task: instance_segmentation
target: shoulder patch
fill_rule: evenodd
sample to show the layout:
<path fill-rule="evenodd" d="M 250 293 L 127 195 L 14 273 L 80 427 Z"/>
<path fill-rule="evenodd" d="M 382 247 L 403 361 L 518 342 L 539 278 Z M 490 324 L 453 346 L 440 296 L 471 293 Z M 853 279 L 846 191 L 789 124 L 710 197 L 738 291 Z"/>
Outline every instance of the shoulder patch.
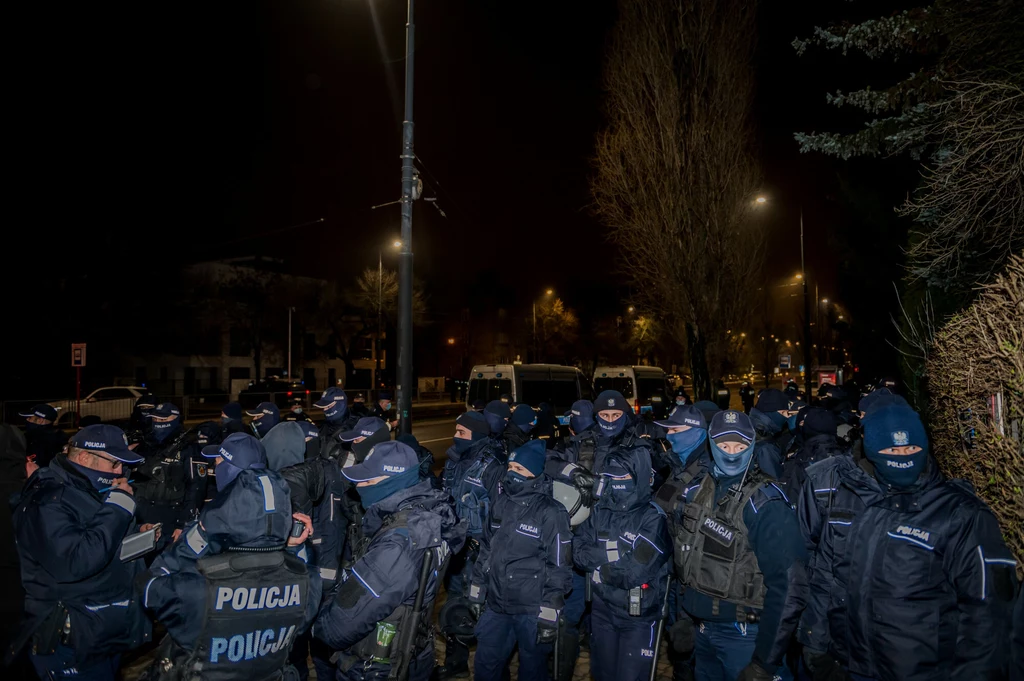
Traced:
<path fill-rule="evenodd" d="M 750 497 L 750 502 L 756 512 L 759 510 L 768 502 L 774 500 L 782 501 L 788 505 L 790 503 L 786 494 L 780 486 L 775 481 L 770 481 L 762 484 Z"/>

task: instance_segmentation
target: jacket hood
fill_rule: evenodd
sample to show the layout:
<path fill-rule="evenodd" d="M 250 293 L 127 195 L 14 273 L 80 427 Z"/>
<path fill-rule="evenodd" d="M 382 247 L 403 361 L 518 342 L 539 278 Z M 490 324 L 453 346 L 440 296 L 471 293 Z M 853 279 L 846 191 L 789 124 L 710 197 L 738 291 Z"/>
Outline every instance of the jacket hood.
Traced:
<path fill-rule="evenodd" d="M 612 456 L 606 460 L 604 469 L 606 475 L 619 467 L 625 470 L 633 479 L 632 491 L 627 499 L 618 500 L 613 506 L 603 505 L 611 510 L 631 510 L 648 505 L 652 499 L 652 490 L 653 476 L 652 463 L 649 451 L 645 448 L 637 448 L 626 457 Z M 612 481 L 608 478 L 605 482 L 605 495 L 610 488 Z"/>
<path fill-rule="evenodd" d="M 409 508 L 408 525 L 409 535 L 415 548 L 426 548 L 440 545 L 442 539 L 446 541 L 453 553 L 461 549 L 465 539 L 466 522 L 459 520 L 447 492 L 433 488 L 429 481 L 425 480 L 413 486 L 400 491 L 371 506 L 364 517 L 363 526 L 366 536 L 371 536 L 379 530 L 387 517 Z"/>
<path fill-rule="evenodd" d="M 268 467 L 275 472 L 303 462 L 305 458 L 305 436 L 302 428 L 297 422 L 287 421 L 274 426 L 262 440 L 267 455 Z"/>
<path fill-rule="evenodd" d="M 749 414 L 749 416 L 757 432 L 758 436 L 767 437 L 777 434 L 781 431 L 781 427 L 774 422 L 768 415 L 756 408 L 752 408 Z"/>
<path fill-rule="evenodd" d="M 845 452 L 846 447 L 840 443 L 834 435 L 819 434 L 806 439 L 798 451 L 797 456 L 798 460 L 807 464 L 823 460 L 827 458 L 841 454 Z"/>
<path fill-rule="evenodd" d="M 286 544 L 292 525 L 290 490 L 284 479 L 276 471 L 261 469 L 247 469 L 241 471 L 233 482 L 205 506 L 199 517 L 214 553 L 235 547 L 256 548 L 280 547 Z"/>

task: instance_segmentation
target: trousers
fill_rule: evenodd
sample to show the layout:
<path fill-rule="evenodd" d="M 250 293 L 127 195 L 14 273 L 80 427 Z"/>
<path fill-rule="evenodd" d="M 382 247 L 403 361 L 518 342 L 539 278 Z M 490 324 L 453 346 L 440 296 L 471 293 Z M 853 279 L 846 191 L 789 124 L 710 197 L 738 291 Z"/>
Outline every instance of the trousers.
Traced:
<path fill-rule="evenodd" d="M 53 655 L 30 655 L 30 659 L 35 670 L 40 679 L 47 681 L 62 679 L 73 679 L 77 681 L 115 681 L 120 665 L 120 654 L 94 662 L 86 667 L 76 667 L 74 663 L 74 652 L 71 648 L 64 646 L 59 646 Z"/>
<path fill-rule="evenodd" d="M 744 625 L 734 622 L 718 622 L 704 621 L 697 626 L 695 646 L 695 681 L 735 681 L 742 669 L 750 663 L 754 651 L 758 629 L 757 623 Z M 775 679 L 779 681 L 793 681 L 793 676 L 784 664 L 777 670 Z"/>
<path fill-rule="evenodd" d="M 592 601 L 591 670 L 595 681 L 645 681 L 649 678 L 652 664 L 656 664 L 656 652 L 654 648 L 658 620 L 629 616 L 627 612 L 604 601 L 599 595 L 595 594 Z"/>
<path fill-rule="evenodd" d="M 552 650 L 552 644 L 540 645 L 536 644 L 537 618 L 535 614 L 522 614 L 510 615 L 497 613 L 492 609 L 486 609 L 476 624 L 477 650 L 474 662 L 474 680 L 479 681 L 502 681 L 510 656 L 518 643 L 519 665 L 518 678 L 522 681 L 547 681 L 549 677 L 547 659 Z"/>

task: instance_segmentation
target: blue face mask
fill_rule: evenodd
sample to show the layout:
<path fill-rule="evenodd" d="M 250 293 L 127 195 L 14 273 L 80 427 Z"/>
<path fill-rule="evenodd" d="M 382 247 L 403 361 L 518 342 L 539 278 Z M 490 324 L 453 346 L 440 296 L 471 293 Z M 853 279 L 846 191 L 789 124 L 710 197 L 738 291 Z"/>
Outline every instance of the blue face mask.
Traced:
<path fill-rule="evenodd" d="M 221 417 L 221 422 L 222 426 L 226 426 L 230 424 L 234 419 L 232 419 L 229 417 Z"/>
<path fill-rule="evenodd" d="M 89 480 L 97 491 L 105 490 L 110 488 L 115 478 L 123 477 L 123 473 L 113 473 L 104 471 L 100 471 L 83 466 L 72 461 L 68 460 L 68 463 L 72 465 L 75 469 Z"/>
<path fill-rule="evenodd" d="M 533 479 L 510 470 L 506 474 L 503 483 L 504 488 L 511 494 L 516 494 L 522 491 L 525 486 Z"/>
<path fill-rule="evenodd" d="M 277 419 L 270 415 L 265 414 L 263 417 L 253 422 L 253 427 L 259 438 L 265 437 L 273 427 L 277 425 Z"/>
<path fill-rule="evenodd" d="M 768 417 L 773 424 L 780 430 L 788 427 L 788 418 L 777 411 L 772 411 L 767 414 Z"/>
<path fill-rule="evenodd" d="M 754 451 L 753 443 L 742 452 L 738 454 L 729 454 L 725 452 L 713 443 L 712 446 L 712 457 L 714 461 L 716 471 L 725 477 L 734 477 L 742 474 L 747 468 Z"/>
<path fill-rule="evenodd" d="M 157 442 L 161 443 L 167 440 L 178 432 L 181 427 L 181 422 L 178 417 L 173 420 L 168 422 L 152 422 L 152 433 L 153 437 Z"/>
<path fill-rule="evenodd" d="M 613 422 L 598 416 L 596 420 L 603 435 L 610 438 L 617 436 L 624 430 L 627 419 L 625 414 Z"/>
<path fill-rule="evenodd" d="M 488 424 L 492 434 L 499 434 L 503 432 L 506 426 L 506 421 L 502 416 L 484 410 L 483 414 Z"/>
<path fill-rule="evenodd" d="M 795 432 L 797 428 L 797 422 L 798 414 L 795 414 L 787 418 L 787 426 L 790 431 Z"/>
<path fill-rule="evenodd" d="M 525 433 L 528 434 L 535 428 L 536 422 L 532 422 L 517 426 Z"/>
<path fill-rule="evenodd" d="M 924 471 L 928 456 L 927 450 L 923 450 L 911 455 L 893 455 L 876 452 L 866 452 L 866 456 L 875 466 L 875 475 L 879 481 L 897 488 L 904 488 L 912 486 Z"/>
<path fill-rule="evenodd" d="M 461 455 L 467 452 L 475 443 L 478 439 L 474 433 L 474 439 L 453 438 L 453 444 L 455 451 L 455 453 Z"/>
<path fill-rule="evenodd" d="M 419 483 L 419 466 L 398 475 L 391 476 L 377 484 L 369 486 L 355 488 L 360 497 L 364 509 L 368 509 L 372 506 L 400 491 Z"/>
<path fill-rule="evenodd" d="M 685 466 L 688 462 L 690 455 L 695 451 L 703 444 L 707 437 L 707 431 L 701 428 L 697 428 L 691 427 L 690 429 L 682 432 L 667 435 L 667 440 L 671 445 L 673 451 Z"/>

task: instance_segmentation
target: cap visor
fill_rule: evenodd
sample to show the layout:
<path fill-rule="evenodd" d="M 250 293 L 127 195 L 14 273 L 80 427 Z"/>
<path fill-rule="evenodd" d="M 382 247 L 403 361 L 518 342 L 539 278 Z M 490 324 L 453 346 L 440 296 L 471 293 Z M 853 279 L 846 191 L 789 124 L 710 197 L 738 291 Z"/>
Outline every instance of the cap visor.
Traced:
<path fill-rule="evenodd" d="M 18 416 L 25 418 L 31 417 L 36 415 L 34 411 L 35 410 L 31 410 L 27 412 L 19 412 Z"/>
<path fill-rule="evenodd" d="M 655 420 L 654 424 L 665 428 L 680 427 L 691 424 L 684 424 L 676 423 L 670 420 Z"/>
<path fill-rule="evenodd" d="M 354 430 L 341 433 L 336 436 L 340 441 L 345 442 L 351 442 L 360 437 L 364 435 L 358 430 Z"/>
<path fill-rule="evenodd" d="M 203 457 L 210 458 L 215 458 L 220 456 L 221 445 L 217 444 L 209 445 L 203 448 L 201 452 Z"/>
<path fill-rule="evenodd" d="M 357 464 L 341 470 L 343 476 L 350 481 L 355 482 L 362 482 L 374 479 L 381 476 L 372 467 L 364 464 Z"/>
<path fill-rule="evenodd" d="M 334 399 L 328 399 L 326 400 L 322 399 L 312 403 L 314 407 L 322 409 L 326 409 L 327 408 L 334 403 Z"/>
<path fill-rule="evenodd" d="M 104 452 L 119 461 L 126 464 L 135 464 L 143 462 L 146 459 L 126 447 L 122 449 L 112 450 L 107 450 Z"/>
<path fill-rule="evenodd" d="M 244 413 L 249 416 L 256 416 L 261 415 L 264 413 L 260 410 L 256 409 L 257 410 L 246 410 Z"/>

